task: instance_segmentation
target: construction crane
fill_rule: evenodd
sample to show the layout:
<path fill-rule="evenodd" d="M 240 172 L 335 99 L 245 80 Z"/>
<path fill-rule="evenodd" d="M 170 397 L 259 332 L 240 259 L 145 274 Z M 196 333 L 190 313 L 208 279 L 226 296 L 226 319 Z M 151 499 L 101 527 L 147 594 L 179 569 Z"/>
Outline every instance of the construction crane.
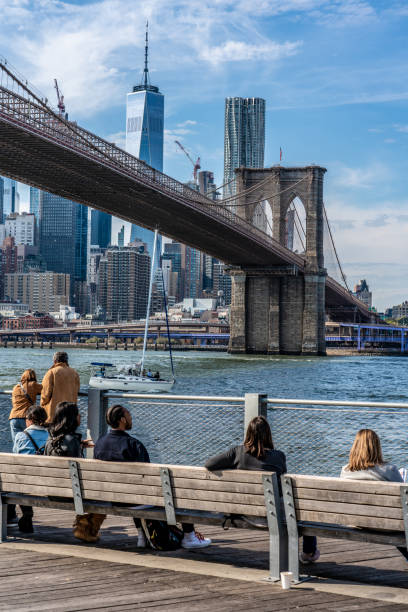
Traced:
<path fill-rule="evenodd" d="M 64 118 L 67 119 L 67 114 L 66 116 L 65 108 L 64 97 L 59 89 L 57 79 L 54 79 L 54 86 L 56 90 L 57 95 L 58 103 L 59 116 Z"/>
<path fill-rule="evenodd" d="M 181 143 L 177 140 L 174 141 L 184 153 L 192 164 L 193 166 L 193 173 L 194 181 L 197 182 L 197 173 L 201 168 L 200 161 L 201 161 L 199 156 L 196 161 L 195 163 L 188 152 Z"/>

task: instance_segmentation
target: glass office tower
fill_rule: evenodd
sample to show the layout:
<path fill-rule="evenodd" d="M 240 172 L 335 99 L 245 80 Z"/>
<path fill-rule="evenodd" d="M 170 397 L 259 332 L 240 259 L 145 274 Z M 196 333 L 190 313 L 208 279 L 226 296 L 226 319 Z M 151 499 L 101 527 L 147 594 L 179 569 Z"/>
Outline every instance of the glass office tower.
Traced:
<path fill-rule="evenodd" d="M 159 171 L 163 171 L 164 110 L 164 97 L 157 86 L 150 85 L 148 66 L 148 34 L 146 29 L 145 62 L 143 80 L 141 84 L 133 87 L 133 91 L 127 94 L 126 131 L 126 150 Z M 154 235 L 152 231 L 132 224 L 130 242 L 138 239 L 147 244 L 149 255 L 152 256 Z M 161 237 L 158 237 L 157 254 L 161 255 Z M 159 257 L 157 257 L 155 268 L 159 265 Z"/>
<path fill-rule="evenodd" d="M 86 206 L 46 192 L 42 192 L 40 202 L 40 243 L 41 253 L 46 262 L 47 270 L 71 274 L 71 295 L 74 305 L 83 310 L 82 302 L 84 289 L 81 285 L 86 281 L 87 271 L 87 244 L 88 222 L 88 210 Z"/>
<path fill-rule="evenodd" d="M 8 178 L 3 178 L 4 185 L 3 190 L 3 221 L 9 215 L 14 212 L 18 212 L 19 204 L 19 196 L 17 188 L 17 183 L 15 180 Z"/>
<path fill-rule="evenodd" d="M 265 130 L 265 100 L 260 98 L 251 98 L 229 97 L 225 101 L 224 152 L 224 184 L 229 183 L 235 176 L 234 170 L 242 166 L 250 168 L 264 168 Z M 224 187 L 224 197 L 235 194 L 235 189 L 232 182 Z"/>
<path fill-rule="evenodd" d="M 90 214 L 91 226 L 90 244 L 93 246 L 98 246 L 101 248 L 107 248 L 111 243 L 112 216 L 109 214 L 100 210 L 92 209 Z"/>

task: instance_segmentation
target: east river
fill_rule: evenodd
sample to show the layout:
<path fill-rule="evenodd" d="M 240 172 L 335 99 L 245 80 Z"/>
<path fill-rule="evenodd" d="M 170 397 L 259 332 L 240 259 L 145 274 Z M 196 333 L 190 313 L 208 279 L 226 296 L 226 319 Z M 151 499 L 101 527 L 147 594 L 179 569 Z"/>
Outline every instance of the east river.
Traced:
<path fill-rule="evenodd" d="M 305 357 L 231 356 L 225 353 L 199 352 L 177 352 L 174 357 L 177 383 L 173 390 L 176 395 L 196 395 L 239 396 L 253 392 L 266 393 L 269 397 L 282 398 L 345 400 L 387 402 L 408 402 L 408 359 L 403 357 L 378 357 L 360 356 L 315 358 Z M 408 466 L 408 411 L 368 409 L 318 409 L 270 410 L 269 415 L 276 447 L 287 453 L 289 468 L 305 472 L 335 474 L 344 462 L 356 431 L 362 427 L 372 427 L 382 436 L 384 456 L 401 466 Z M 164 396 L 163 402 L 128 403 L 134 418 L 134 433 L 145 443 L 155 461 L 200 464 L 207 456 L 241 441 L 243 429 L 243 411 L 241 405 L 227 406 L 222 405 L 167 403 Z M 0 390 L 12 389 L 25 368 L 34 368 L 40 381 L 51 363 L 53 351 L 48 349 L 0 348 Z M 93 361 L 128 364 L 140 360 L 140 351 L 115 351 L 75 349 L 68 350 L 70 363 L 80 373 L 82 389 L 86 390 Z M 8 420 L 11 398 L 3 395 L 0 400 L 0 451 L 11 450 Z M 146 363 L 153 370 L 160 370 L 162 377 L 170 374 L 168 353 L 148 351 Z M 84 423 L 86 419 L 86 403 L 81 401 Z"/>

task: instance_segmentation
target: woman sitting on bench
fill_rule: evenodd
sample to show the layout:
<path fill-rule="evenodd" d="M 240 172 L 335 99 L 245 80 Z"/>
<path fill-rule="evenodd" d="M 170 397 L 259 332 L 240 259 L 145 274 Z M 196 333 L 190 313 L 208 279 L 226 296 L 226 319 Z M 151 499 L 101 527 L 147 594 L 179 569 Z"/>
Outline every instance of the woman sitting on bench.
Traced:
<path fill-rule="evenodd" d="M 253 470 L 275 472 L 278 478 L 287 471 L 285 454 L 281 451 L 274 449 L 271 431 L 268 422 L 264 416 L 257 416 L 250 421 L 246 433 L 244 444 L 234 447 L 223 453 L 215 456 L 206 461 L 205 466 L 208 470 L 213 471 L 231 469 Z M 299 556 L 301 563 L 308 563 L 316 561 L 320 557 L 320 553 L 317 547 L 317 541 L 315 536 L 303 536 L 303 551 Z"/>
<path fill-rule="evenodd" d="M 349 463 L 342 468 L 340 478 L 358 480 L 382 481 L 397 482 L 404 482 L 396 465 L 384 462 L 380 441 L 377 433 L 370 429 L 360 429 L 356 435 L 349 456 Z M 408 550 L 404 547 L 397 547 L 401 554 L 408 560 Z"/>

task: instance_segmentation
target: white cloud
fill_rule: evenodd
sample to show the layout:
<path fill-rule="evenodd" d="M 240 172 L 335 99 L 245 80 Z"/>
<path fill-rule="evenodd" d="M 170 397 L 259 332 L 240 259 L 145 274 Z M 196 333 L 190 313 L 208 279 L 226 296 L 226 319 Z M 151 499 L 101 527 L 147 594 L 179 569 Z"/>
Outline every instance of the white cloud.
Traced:
<path fill-rule="evenodd" d="M 350 189 L 350 188 L 365 189 L 365 190 L 373 188 L 377 184 L 378 184 L 390 178 L 390 169 L 385 165 L 379 162 L 378 162 L 366 167 L 351 167 L 341 164 L 335 164 L 331 165 L 332 181 L 335 186 Z"/>
<path fill-rule="evenodd" d="M 126 132 L 124 131 L 120 131 L 115 133 L 107 135 L 104 139 L 114 144 L 118 147 L 124 149 L 125 149 L 126 141 Z"/>
<path fill-rule="evenodd" d="M 205 60 L 214 65 L 217 65 L 224 62 L 232 62 L 262 60 L 276 61 L 282 58 L 291 56 L 297 53 L 302 43 L 300 41 L 292 42 L 287 42 L 280 44 L 272 42 L 263 43 L 258 45 L 239 41 L 234 41 L 230 40 L 218 46 L 203 48 L 200 55 Z"/>
<path fill-rule="evenodd" d="M 10 61 L 52 100 L 56 99 L 52 89 L 53 79 L 57 77 L 65 95 L 68 112 L 85 117 L 121 103 L 124 91 L 140 79 L 140 70 L 133 67 L 142 65 L 145 21 L 149 18 L 151 46 L 151 66 L 159 65 L 163 75 L 180 74 L 183 68 L 196 71 L 198 64 L 203 64 L 202 77 L 211 83 L 211 71 L 219 64 L 252 60 L 274 62 L 298 52 L 299 42 L 288 41 L 281 44 L 260 34 L 254 17 L 248 15 L 247 7 L 234 7 L 226 0 L 211 0 L 204 2 L 181 0 L 169 3 L 165 0 L 146 0 L 143 4 L 128 0 L 101 0 L 85 4 L 72 4 L 58 0 L 0 0 L 1 23 L 0 28 L 0 46 L 7 47 Z"/>
<path fill-rule="evenodd" d="M 186 120 L 182 122 L 177 124 L 177 128 L 184 128 L 187 126 L 192 126 L 197 125 L 197 121 L 193 120 Z"/>
<path fill-rule="evenodd" d="M 397 132 L 404 133 L 408 133 L 408 125 L 395 124 L 394 127 L 394 128 Z"/>

